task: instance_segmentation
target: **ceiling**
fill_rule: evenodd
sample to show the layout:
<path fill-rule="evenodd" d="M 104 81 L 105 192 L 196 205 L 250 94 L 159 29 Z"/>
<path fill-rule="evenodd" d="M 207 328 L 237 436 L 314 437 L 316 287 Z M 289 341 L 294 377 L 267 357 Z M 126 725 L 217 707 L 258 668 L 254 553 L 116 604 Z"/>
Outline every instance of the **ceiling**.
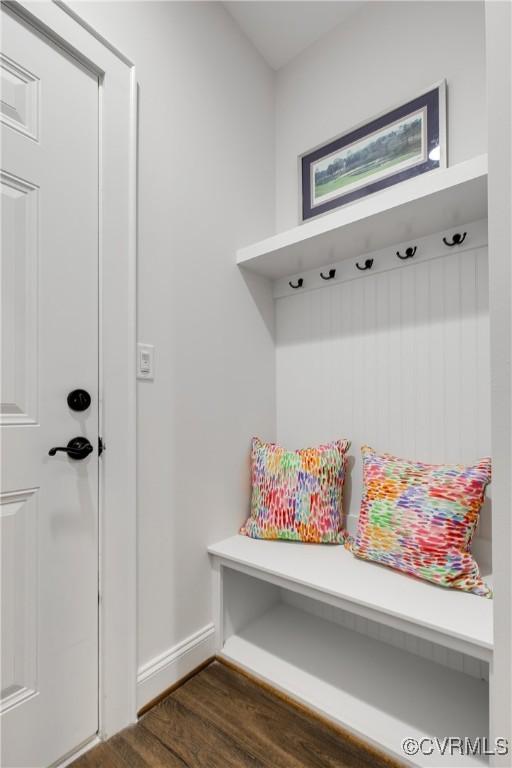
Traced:
<path fill-rule="evenodd" d="M 362 5 L 362 0 L 351 1 L 347 0 L 300 0 L 227 0 L 224 5 L 246 35 L 271 67 L 276 70 L 283 66 L 326 33 L 343 21 Z"/>

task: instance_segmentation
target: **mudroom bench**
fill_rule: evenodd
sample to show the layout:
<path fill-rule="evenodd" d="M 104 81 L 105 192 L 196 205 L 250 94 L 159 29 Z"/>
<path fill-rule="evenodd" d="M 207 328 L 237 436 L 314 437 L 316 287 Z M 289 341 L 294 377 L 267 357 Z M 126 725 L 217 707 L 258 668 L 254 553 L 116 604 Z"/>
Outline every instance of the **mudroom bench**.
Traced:
<path fill-rule="evenodd" d="M 343 547 L 279 541 L 260 541 L 237 535 L 209 547 L 214 576 L 214 597 L 218 654 L 405 763 L 401 744 L 406 737 L 485 736 L 489 733 L 488 690 L 493 648 L 493 600 L 427 584 L 382 566 L 358 560 Z M 444 761 L 437 755 L 412 757 L 412 765 L 458 765 L 452 756 Z M 465 765 L 487 765 L 485 757 L 463 758 Z"/>

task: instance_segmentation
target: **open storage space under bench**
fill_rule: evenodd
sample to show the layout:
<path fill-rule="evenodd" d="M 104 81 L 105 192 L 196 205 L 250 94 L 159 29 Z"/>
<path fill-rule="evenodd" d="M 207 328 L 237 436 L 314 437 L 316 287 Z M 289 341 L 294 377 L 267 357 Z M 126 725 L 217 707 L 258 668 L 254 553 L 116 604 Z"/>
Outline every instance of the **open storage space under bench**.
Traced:
<path fill-rule="evenodd" d="M 493 646 L 493 600 L 431 585 L 378 565 L 358 560 L 341 546 L 318 545 L 279 541 L 260 541 L 237 535 L 208 548 L 214 564 L 214 583 L 220 655 L 262 679 L 406 764 L 407 760 L 401 748 L 403 738 L 487 737 L 489 732 L 488 678 Z M 410 760 L 413 765 L 487 765 L 486 757 L 441 757 L 436 750 L 430 757 L 418 755 Z M 361 622 L 365 623 L 364 630 L 358 631 Z"/>

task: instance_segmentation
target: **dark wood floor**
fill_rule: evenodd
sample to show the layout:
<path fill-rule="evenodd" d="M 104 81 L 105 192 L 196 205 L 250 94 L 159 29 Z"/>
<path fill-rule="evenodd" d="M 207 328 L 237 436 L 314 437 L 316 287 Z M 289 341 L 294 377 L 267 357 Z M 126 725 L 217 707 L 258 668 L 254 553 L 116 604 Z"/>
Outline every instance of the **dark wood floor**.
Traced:
<path fill-rule="evenodd" d="M 389 768 L 397 764 L 365 748 L 358 742 L 335 731 L 322 722 L 274 695 L 243 675 L 215 661 L 183 684 L 141 718 L 138 723 L 91 750 L 72 764 L 74 768 L 243 768 L 247 766 L 254 768 Z"/>

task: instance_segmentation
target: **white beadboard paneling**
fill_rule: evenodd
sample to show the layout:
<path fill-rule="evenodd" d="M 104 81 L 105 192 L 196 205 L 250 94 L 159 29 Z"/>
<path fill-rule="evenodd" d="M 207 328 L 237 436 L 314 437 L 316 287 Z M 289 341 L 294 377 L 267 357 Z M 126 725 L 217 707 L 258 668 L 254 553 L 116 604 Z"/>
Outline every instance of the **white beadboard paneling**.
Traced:
<path fill-rule="evenodd" d="M 453 650 L 362 617 L 288 590 L 281 589 L 281 601 L 320 618 L 337 624 L 346 628 L 435 662 L 441 665 L 464 673 L 474 677 L 489 681 L 489 667 L 487 663 L 463 653 Z"/>
<path fill-rule="evenodd" d="M 366 443 L 380 451 L 434 463 L 449 462 L 470 463 L 490 453 L 490 401 L 487 248 L 447 253 L 441 245 L 440 258 L 377 274 L 362 274 L 359 279 L 299 295 L 276 299 L 277 432 L 279 441 L 291 449 L 345 436 L 352 441 L 345 499 L 349 529 L 355 530 L 362 491 L 361 445 Z M 491 529 L 490 499 L 483 510 L 478 551 L 485 550 Z"/>

